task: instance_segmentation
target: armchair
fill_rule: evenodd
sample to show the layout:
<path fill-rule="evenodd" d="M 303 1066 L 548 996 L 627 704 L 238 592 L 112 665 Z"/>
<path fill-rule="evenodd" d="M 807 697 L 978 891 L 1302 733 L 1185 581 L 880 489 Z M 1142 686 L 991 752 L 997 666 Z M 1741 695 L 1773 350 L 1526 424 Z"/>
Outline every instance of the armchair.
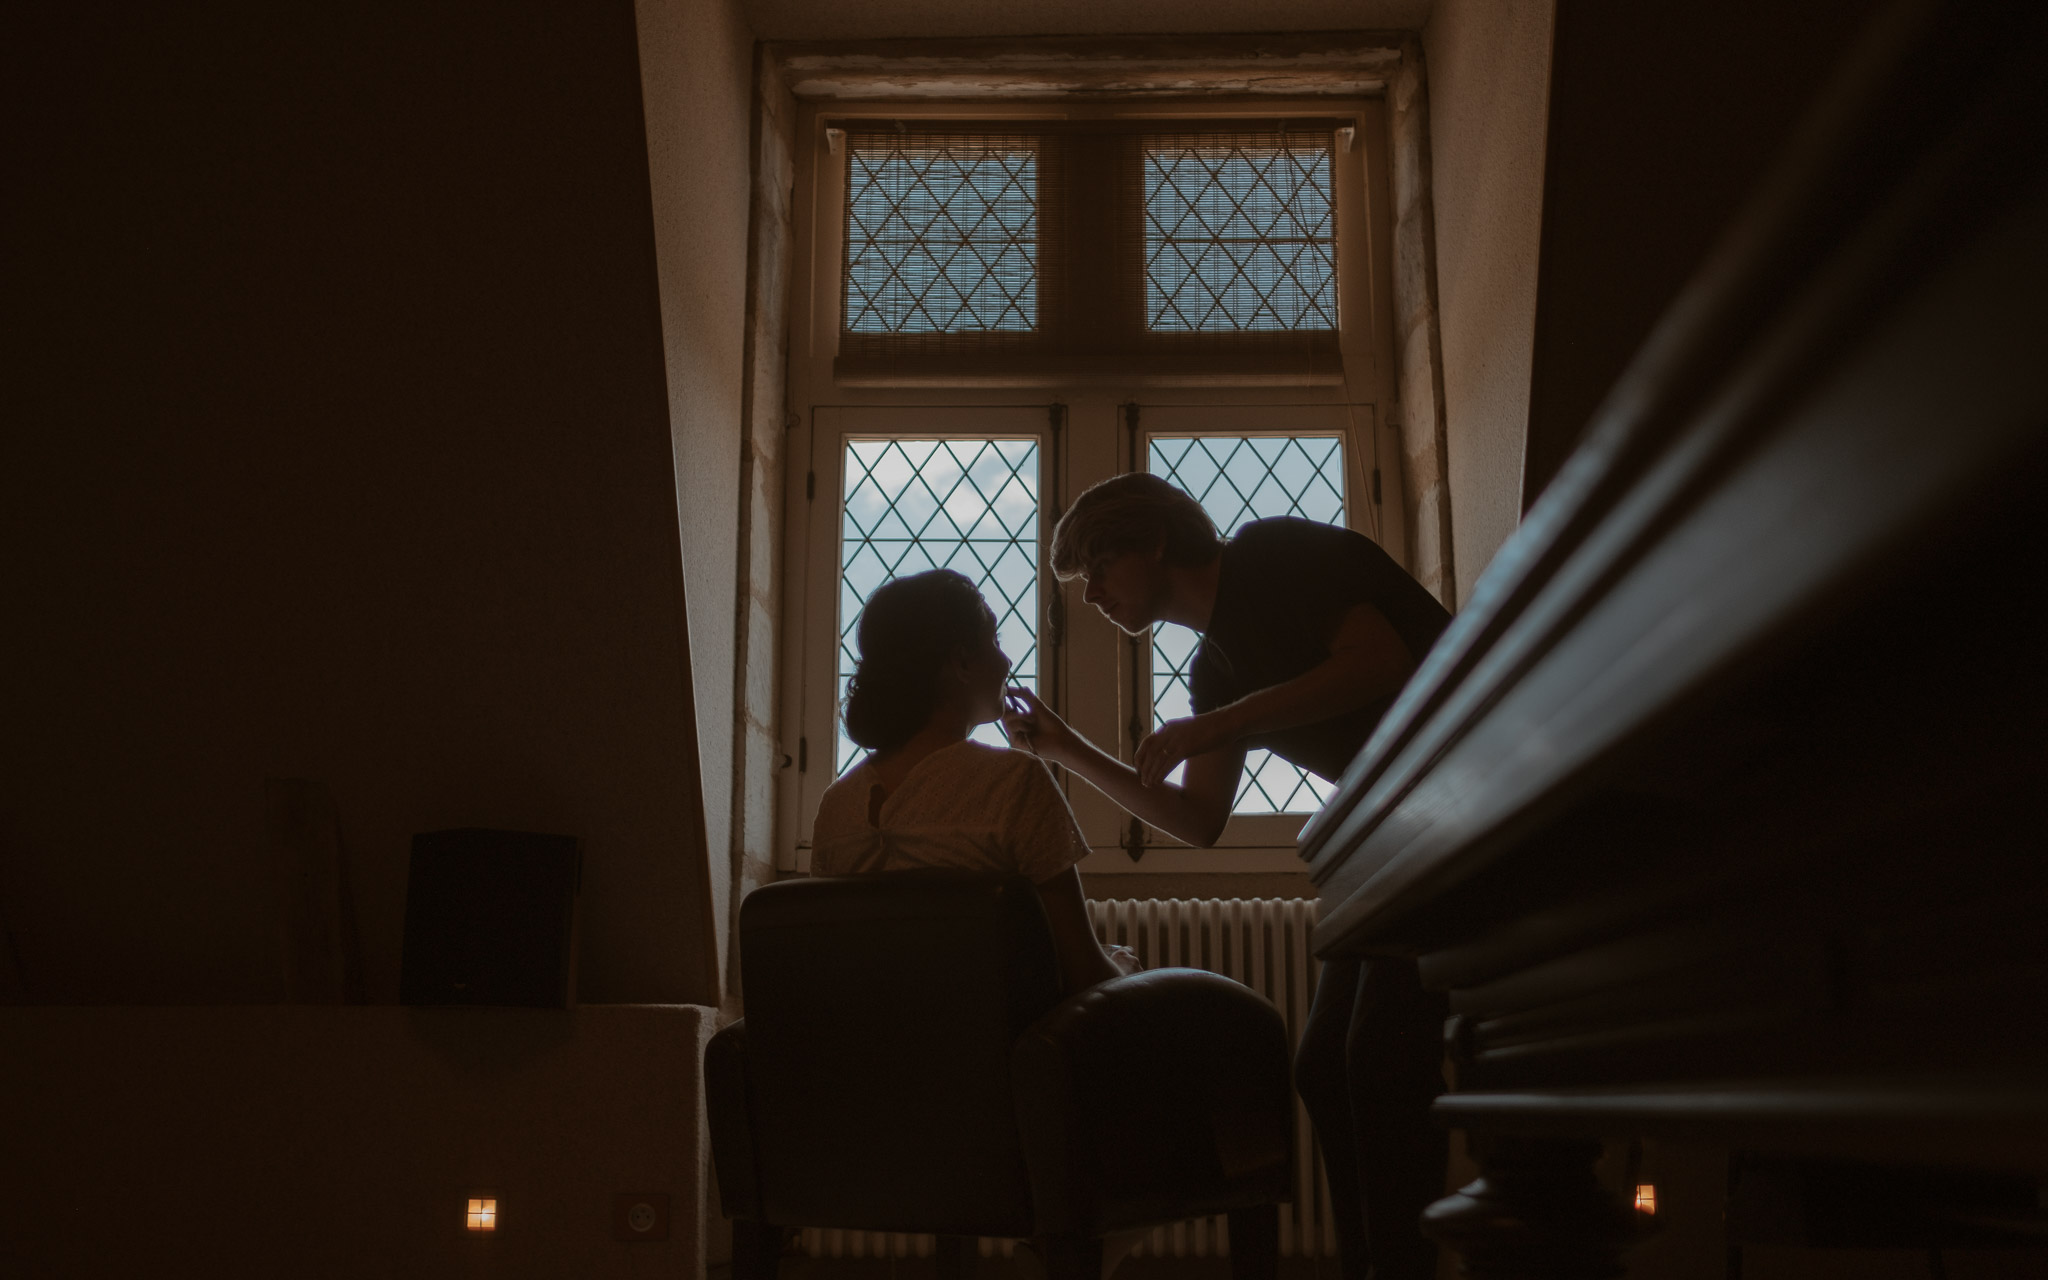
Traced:
<path fill-rule="evenodd" d="M 735 1280 L 773 1280 L 782 1232 L 794 1226 L 937 1234 L 942 1272 L 962 1270 L 961 1237 L 1031 1238 L 1053 1280 L 1101 1280 L 1105 1236 L 1193 1217 L 1227 1213 L 1234 1280 L 1269 1280 L 1277 1268 L 1277 1203 L 1291 1195 L 1292 1111 L 1288 1051 L 1281 1017 L 1264 999 L 1233 981 L 1195 969 L 1163 969 L 1114 979 L 1062 1000 L 1050 933 L 1035 892 L 1025 879 L 922 873 L 781 882 L 754 891 L 741 906 L 740 945 L 746 1016 L 714 1036 L 705 1058 L 710 1127 L 724 1212 L 735 1219 Z"/>

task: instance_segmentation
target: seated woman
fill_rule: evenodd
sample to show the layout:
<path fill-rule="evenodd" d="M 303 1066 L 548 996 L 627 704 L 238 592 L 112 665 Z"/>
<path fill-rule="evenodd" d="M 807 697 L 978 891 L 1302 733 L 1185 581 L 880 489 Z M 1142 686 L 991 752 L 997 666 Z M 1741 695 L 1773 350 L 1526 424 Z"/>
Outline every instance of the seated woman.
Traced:
<path fill-rule="evenodd" d="M 846 732 L 872 752 L 826 789 L 812 839 L 812 872 L 823 877 L 936 867 L 1024 875 L 1035 885 L 1049 921 L 1065 989 L 1068 994 L 1118 975 L 1120 969 L 1097 942 L 1088 919 L 1076 863 L 1089 852 L 1068 805 L 1042 761 L 1026 752 L 983 745 L 968 739 L 974 727 L 1000 718 L 1010 663 L 997 642 L 995 617 L 970 580 L 952 570 L 935 570 L 893 580 L 873 592 L 857 625 L 858 664 L 843 707 Z"/>

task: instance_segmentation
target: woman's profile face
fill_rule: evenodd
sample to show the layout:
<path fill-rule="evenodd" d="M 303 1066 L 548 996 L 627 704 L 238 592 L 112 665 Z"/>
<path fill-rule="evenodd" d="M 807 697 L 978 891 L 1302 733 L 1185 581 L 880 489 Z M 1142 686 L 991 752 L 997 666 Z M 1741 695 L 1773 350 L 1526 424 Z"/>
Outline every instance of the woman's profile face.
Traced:
<path fill-rule="evenodd" d="M 977 643 L 964 657 L 963 668 L 966 678 L 966 692 L 973 723 L 986 723 L 997 719 L 1003 712 L 1002 694 L 1012 665 L 998 643 L 996 619 L 985 603 L 982 608 L 982 625 Z"/>

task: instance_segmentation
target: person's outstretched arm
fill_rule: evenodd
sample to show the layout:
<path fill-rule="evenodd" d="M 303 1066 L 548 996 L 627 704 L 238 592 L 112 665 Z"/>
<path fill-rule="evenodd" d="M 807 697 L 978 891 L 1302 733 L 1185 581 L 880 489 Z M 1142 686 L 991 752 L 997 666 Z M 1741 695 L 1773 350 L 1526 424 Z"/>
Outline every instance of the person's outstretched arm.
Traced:
<path fill-rule="evenodd" d="M 1377 609 L 1362 603 L 1353 605 L 1339 620 L 1326 660 L 1293 679 L 1255 691 L 1233 703 L 1202 714 L 1170 721 L 1145 738 L 1136 751 L 1136 772 L 1140 782 L 1154 785 L 1185 759 L 1192 775 L 1195 760 L 1252 736 L 1316 722 L 1364 707 L 1401 689 L 1416 663 L 1399 634 Z"/>
<path fill-rule="evenodd" d="M 1011 693 L 1027 710 L 1004 715 L 1001 725 L 1014 743 L 1074 772 L 1129 812 L 1190 845 L 1213 846 L 1227 823 L 1243 764 L 1244 750 L 1231 742 L 1189 759 L 1183 782 L 1176 784 L 1161 779 L 1147 785 L 1135 770 L 1083 738 L 1028 690 L 1013 689 Z"/>

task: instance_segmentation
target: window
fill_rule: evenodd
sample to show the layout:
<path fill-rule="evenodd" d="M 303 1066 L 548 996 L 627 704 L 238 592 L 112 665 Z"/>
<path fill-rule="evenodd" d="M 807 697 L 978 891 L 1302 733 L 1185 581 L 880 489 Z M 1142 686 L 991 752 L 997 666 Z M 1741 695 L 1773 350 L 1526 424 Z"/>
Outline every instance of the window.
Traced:
<path fill-rule="evenodd" d="M 1403 556 L 1398 478 L 1375 484 L 1375 471 L 1400 455 L 1383 404 L 1392 385 L 1384 157 L 1358 140 L 1386 136 L 1381 104 L 1368 101 L 1274 101 L 1254 116 L 1219 119 L 1213 106 L 1062 102 L 1058 104 L 820 104 L 801 106 L 794 211 L 800 257 L 792 284 L 783 678 L 777 862 L 800 869 L 818 795 L 858 754 L 837 723 L 861 604 L 881 581 L 934 566 L 956 567 L 982 586 L 1017 674 L 1095 744 L 1126 759 L 1145 731 L 1187 709 L 1186 669 L 1198 637 L 1177 627 L 1128 638 L 1052 577 L 1045 560 L 1052 523 L 1080 490 L 1117 472 L 1151 468 L 1195 495 L 1227 534 L 1249 519 L 1286 514 L 1350 525 Z M 1281 759 L 1253 754 L 1220 845 L 1196 850 L 1142 827 L 1083 782 L 1067 779 L 1068 796 L 1093 850 L 1086 873 L 1297 872 L 1294 834 L 1331 788 Z"/>
<path fill-rule="evenodd" d="M 920 136 L 858 143 L 848 148 L 848 176 L 844 324 L 849 333 L 1029 331 L 1037 325 L 1037 147 L 1028 141 Z"/>
<path fill-rule="evenodd" d="M 1253 145 L 1212 142 L 1197 136 L 1145 147 L 1145 248 L 1148 328 L 1160 331 L 1337 330 L 1335 218 L 1331 194 L 1329 145 L 1305 140 L 1282 145 Z"/>
<path fill-rule="evenodd" d="M 1244 122 L 1210 122 L 1209 126 L 1095 120 L 1031 122 L 993 131 L 986 122 L 928 122 L 914 130 L 835 130 L 843 199 L 838 373 L 843 377 L 1048 374 L 1084 361 L 1115 370 L 1336 369 L 1339 312 L 1333 119 L 1247 129 Z"/>
<path fill-rule="evenodd" d="M 1149 441 L 1149 469 L 1198 499 L 1226 537 L 1251 520 L 1280 516 L 1295 516 L 1343 526 L 1346 471 L 1342 436 L 1321 434 L 1154 436 Z M 1311 814 L 1334 790 L 1333 786 L 1268 751 L 1250 751 L 1232 811 L 1237 814 Z M 1197 632 L 1174 624 L 1160 623 L 1151 638 L 1152 724 L 1192 714 L 1187 672 L 1201 639 Z"/>
<path fill-rule="evenodd" d="M 923 439 L 896 437 L 846 439 L 843 448 L 843 489 L 838 621 L 838 691 L 841 704 L 856 663 L 855 630 L 861 608 L 874 589 L 893 578 L 936 568 L 951 568 L 974 580 L 996 615 L 999 642 L 1013 664 L 1011 681 L 1037 690 L 1038 590 L 1039 565 L 1038 446 L 1034 439 Z M 839 726 L 834 772 L 843 772 L 861 753 Z M 997 728 L 985 724 L 973 736 L 992 745 L 1005 745 Z"/>

